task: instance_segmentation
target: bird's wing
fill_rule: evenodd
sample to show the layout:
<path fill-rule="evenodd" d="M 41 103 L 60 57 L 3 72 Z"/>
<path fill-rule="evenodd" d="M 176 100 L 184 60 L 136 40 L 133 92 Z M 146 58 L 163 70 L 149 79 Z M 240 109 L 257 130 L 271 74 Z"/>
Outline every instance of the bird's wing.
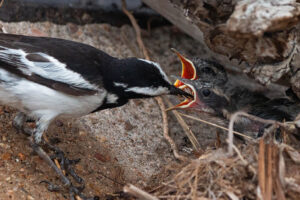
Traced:
<path fill-rule="evenodd" d="M 11 35 L 0 34 L 0 67 L 16 75 L 68 94 L 78 96 L 94 94 L 99 91 L 98 83 L 97 85 L 93 83 L 97 78 L 95 72 L 96 66 L 90 64 L 91 60 L 85 60 L 93 58 L 88 58 L 82 53 L 90 53 L 85 51 L 87 49 L 95 54 L 98 50 L 89 46 L 74 42 L 52 38 L 45 38 Z M 85 71 L 82 70 L 80 65 L 85 65 L 84 67 Z M 81 74 L 84 73 L 85 77 Z M 86 65 L 89 65 L 88 69 Z"/>

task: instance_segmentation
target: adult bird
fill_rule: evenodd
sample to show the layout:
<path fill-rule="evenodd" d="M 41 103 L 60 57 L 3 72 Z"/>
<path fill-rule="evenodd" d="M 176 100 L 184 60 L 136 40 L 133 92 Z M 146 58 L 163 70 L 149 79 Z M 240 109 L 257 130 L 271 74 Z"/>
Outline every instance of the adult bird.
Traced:
<path fill-rule="evenodd" d="M 0 33 L 0 104 L 12 106 L 20 111 L 15 118 L 13 124 L 19 129 L 24 129 L 23 125 L 27 118 L 33 118 L 36 122 L 36 128 L 27 132 L 31 135 L 31 143 L 34 150 L 41 157 L 58 173 L 64 184 L 77 193 L 80 193 L 73 187 L 71 182 L 53 162 L 40 146 L 44 132 L 55 118 L 59 118 L 79 117 L 94 112 L 109 108 L 121 106 L 128 102 L 129 99 L 154 97 L 165 94 L 180 95 L 190 95 L 171 84 L 167 76 L 158 63 L 136 58 L 119 59 L 111 56 L 91 46 L 76 42 L 60 39 L 44 37 L 34 37 Z M 58 152 L 58 148 L 50 147 Z M 61 158 L 62 162 L 67 160 Z M 76 178 L 76 174 L 69 172 L 73 174 Z"/>
<path fill-rule="evenodd" d="M 229 79 L 224 67 L 220 64 L 210 60 L 198 59 L 189 60 L 178 52 L 176 52 L 180 59 L 182 64 L 182 70 L 181 77 L 177 79 L 174 85 L 180 88 L 185 88 L 193 94 L 194 98 L 192 99 L 186 99 L 182 102 L 173 108 L 192 109 L 210 113 L 229 119 L 232 114 L 238 111 L 243 111 L 264 119 L 270 119 L 280 121 L 293 121 L 300 112 L 300 105 L 299 100 L 292 98 L 295 95 L 284 95 L 284 97 L 276 98 L 272 99 L 268 97 L 261 91 L 250 90 L 250 89 Z M 256 124 L 245 118 L 244 118 L 237 123 L 240 129 L 250 125 L 251 130 L 257 131 L 260 135 L 263 129 L 269 125 Z"/>

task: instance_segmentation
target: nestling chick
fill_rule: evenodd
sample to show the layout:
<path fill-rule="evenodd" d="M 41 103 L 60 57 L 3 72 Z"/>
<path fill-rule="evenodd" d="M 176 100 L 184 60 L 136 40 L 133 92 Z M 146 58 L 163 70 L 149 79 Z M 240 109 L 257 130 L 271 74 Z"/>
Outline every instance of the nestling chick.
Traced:
<path fill-rule="evenodd" d="M 234 84 L 230 81 L 223 66 L 215 62 L 199 59 L 189 60 L 177 52 L 178 55 L 182 63 L 182 76 L 176 81 L 174 85 L 181 88 L 188 88 L 194 96 L 194 99 L 187 99 L 173 108 L 190 109 L 212 113 L 229 119 L 232 114 L 238 111 L 244 111 L 248 113 L 264 119 L 271 119 L 279 121 L 292 121 L 300 112 L 300 106 L 299 101 L 284 97 L 282 98 L 270 99 L 261 92 L 256 91 L 252 91 L 245 87 Z M 248 120 L 242 120 L 241 123 L 245 122 L 244 126 L 249 125 L 250 121 Z M 190 77 L 196 77 L 194 78 L 188 78 Z"/>

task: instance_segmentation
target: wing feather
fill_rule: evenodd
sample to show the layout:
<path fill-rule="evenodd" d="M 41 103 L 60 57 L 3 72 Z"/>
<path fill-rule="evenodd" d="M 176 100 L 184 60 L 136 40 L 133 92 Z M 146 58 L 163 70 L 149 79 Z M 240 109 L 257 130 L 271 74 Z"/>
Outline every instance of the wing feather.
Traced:
<path fill-rule="evenodd" d="M 0 67 L 4 68 L 9 71 L 14 73 L 27 79 L 47 86 L 65 93 L 72 95 L 89 95 L 98 91 L 98 87 L 85 79 L 78 73 L 66 67 L 66 64 L 60 61 L 52 56 L 42 52 L 26 52 L 26 50 L 20 48 L 16 49 L 9 47 L 4 46 L 1 43 L 0 48 L 0 61 L 6 64 L 0 64 Z"/>

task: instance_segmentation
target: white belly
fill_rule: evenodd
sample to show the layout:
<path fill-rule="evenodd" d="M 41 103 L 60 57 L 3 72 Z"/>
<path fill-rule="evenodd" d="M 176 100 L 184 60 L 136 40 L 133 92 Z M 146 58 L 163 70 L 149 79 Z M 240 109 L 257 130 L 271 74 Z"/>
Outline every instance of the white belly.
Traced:
<path fill-rule="evenodd" d="M 50 115 L 53 117 L 59 116 L 66 117 L 80 116 L 85 115 L 89 113 L 97 108 L 102 104 L 103 100 L 106 95 L 107 91 L 100 92 L 96 95 L 82 96 L 73 96 L 62 93 L 54 90 L 50 88 L 27 80 L 16 76 L 0 68 L 0 103 L 4 105 L 9 105 L 18 109 L 24 112 L 33 117 L 40 117 L 44 115 Z"/>

